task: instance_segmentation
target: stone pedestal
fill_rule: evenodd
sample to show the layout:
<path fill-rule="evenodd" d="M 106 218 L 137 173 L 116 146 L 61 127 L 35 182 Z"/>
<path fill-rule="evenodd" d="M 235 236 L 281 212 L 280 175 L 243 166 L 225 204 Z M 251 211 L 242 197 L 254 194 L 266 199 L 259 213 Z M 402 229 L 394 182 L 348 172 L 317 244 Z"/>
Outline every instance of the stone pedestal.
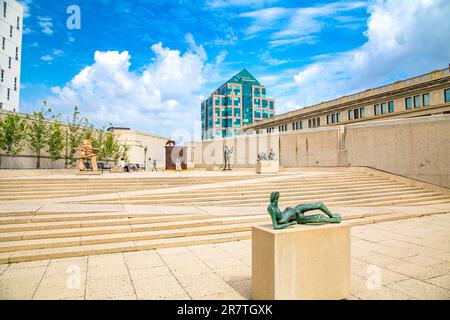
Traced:
<path fill-rule="evenodd" d="M 279 161 L 277 160 L 257 160 L 256 167 L 256 174 L 273 173 L 278 173 L 279 171 Z"/>
<path fill-rule="evenodd" d="M 278 300 L 345 299 L 350 297 L 351 265 L 350 225 L 342 224 L 308 225 L 298 225 L 281 230 L 273 230 L 271 225 L 252 227 L 252 299 L 263 300 Z"/>

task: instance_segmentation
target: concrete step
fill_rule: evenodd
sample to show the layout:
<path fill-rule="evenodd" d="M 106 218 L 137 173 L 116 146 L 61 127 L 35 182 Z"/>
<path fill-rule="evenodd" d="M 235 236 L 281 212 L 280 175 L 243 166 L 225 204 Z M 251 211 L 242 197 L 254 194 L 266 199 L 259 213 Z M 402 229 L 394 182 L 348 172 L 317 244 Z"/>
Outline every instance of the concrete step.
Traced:
<path fill-rule="evenodd" d="M 75 237 L 68 237 L 55 239 L 49 238 L 33 240 L 9 241 L 0 243 L 0 253 L 27 250 L 44 249 L 101 244 L 120 243 L 159 239 L 186 237 L 193 236 L 219 234 L 247 231 L 251 230 L 251 226 L 262 222 L 256 221 L 252 223 L 245 223 L 214 225 L 210 225 L 195 227 L 175 229 L 150 231 L 140 231 L 116 234 L 106 234 Z M 270 223 L 267 217 L 264 221 Z"/>
<path fill-rule="evenodd" d="M 369 184 L 353 184 L 346 186 L 333 187 L 329 186 L 324 187 L 296 186 L 286 186 L 268 185 L 263 188 L 255 189 L 241 189 L 225 190 L 219 191 L 215 189 L 213 190 L 208 190 L 208 197 L 229 196 L 249 196 L 265 194 L 269 194 L 274 190 L 278 191 L 282 194 L 290 192 L 295 192 L 302 193 L 306 195 L 310 193 L 333 193 L 335 194 L 340 193 L 344 194 L 348 192 L 359 192 L 362 190 L 360 189 L 374 191 L 389 189 L 388 190 L 402 189 L 415 190 L 421 190 L 420 188 L 412 186 L 407 186 L 403 184 L 381 183 L 371 183 Z M 200 191 L 193 191 L 189 192 L 176 192 L 168 194 L 151 194 L 143 196 L 127 197 L 122 197 L 122 201 L 133 200 L 157 200 L 197 198 L 205 197 L 204 192 Z"/>
<path fill-rule="evenodd" d="M 145 240 L 121 243 L 102 244 L 56 248 L 32 250 L 24 250 L 4 253 L 0 253 L 0 264 L 51 259 L 77 257 L 91 255 L 125 252 L 184 246 L 235 241 L 250 239 L 252 234 L 247 230 L 246 232 L 240 232 L 220 234 L 214 234 L 161 239 L 151 240 Z"/>
<path fill-rule="evenodd" d="M 147 222 L 138 223 L 138 222 L 121 225 L 112 225 L 106 224 L 102 226 L 86 226 L 79 223 L 71 225 L 66 224 L 67 228 L 51 229 L 52 225 L 40 226 L 40 230 L 32 229 L 26 231 L 25 225 L 20 231 L 18 227 L 11 231 L 0 233 L 0 243 L 7 241 L 28 240 L 52 238 L 77 237 L 83 236 L 111 234 L 150 231 L 168 230 L 185 228 L 205 226 L 258 222 L 267 220 L 270 217 L 264 213 L 260 215 L 227 217 L 205 217 L 201 216 L 197 219 L 194 218 L 182 220 L 182 219 L 160 222 L 156 221 L 151 223 Z"/>
<path fill-rule="evenodd" d="M 360 189 L 341 191 L 337 190 L 329 190 L 325 192 L 318 192 L 314 190 L 285 190 L 280 192 L 283 199 L 290 199 L 292 198 L 301 201 L 304 199 L 306 201 L 313 197 L 319 197 L 328 201 L 340 199 L 359 199 L 372 194 L 377 191 L 383 191 L 388 192 L 391 194 L 414 194 L 423 193 L 424 191 L 418 188 L 412 187 L 394 187 L 392 188 L 386 187 L 379 189 Z M 268 199 L 271 193 L 268 189 L 268 191 L 252 194 L 231 194 L 225 193 L 220 196 L 203 195 L 198 194 L 192 197 L 181 194 L 179 195 L 175 195 L 171 198 L 161 199 L 150 199 L 151 203 L 156 205 L 165 204 L 186 204 L 197 203 L 201 200 L 205 200 L 207 202 L 221 202 L 230 200 L 230 201 L 234 200 L 244 202 L 248 200 L 258 200 Z M 139 204 L 145 201 L 149 204 L 149 199 L 141 199 L 129 198 L 133 200 L 129 200 L 123 199 L 120 201 L 129 204 Z"/>

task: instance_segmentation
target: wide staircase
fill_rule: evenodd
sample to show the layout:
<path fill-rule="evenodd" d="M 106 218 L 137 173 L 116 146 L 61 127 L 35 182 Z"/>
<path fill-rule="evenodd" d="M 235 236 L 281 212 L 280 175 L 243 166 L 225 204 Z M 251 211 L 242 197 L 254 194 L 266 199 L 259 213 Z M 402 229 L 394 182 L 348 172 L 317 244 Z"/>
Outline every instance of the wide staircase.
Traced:
<path fill-rule="evenodd" d="M 196 185 L 205 185 L 200 190 L 167 192 L 140 196 L 89 202 L 100 204 L 154 205 L 162 208 L 168 206 L 208 208 L 204 214 L 165 214 L 145 213 L 145 210 L 138 210 L 134 213 L 129 210 L 79 212 L 67 210 L 60 212 L 39 211 L 35 212 L 16 212 L 0 213 L 0 263 L 9 263 L 141 250 L 241 240 L 251 238 L 251 227 L 256 224 L 271 223 L 265 209 L 270 192 L 277 190 L 281 193 L 280 207 L 302 203 L 321 201 L 333 208 L 347 207 L 379 209 L 356 214 L 342 215 L 347 222 L 356 225 L 400 219 L 428 214 L 450 212 L 450 198 L 448 194 L 436 192 L 404 183 L 363 172 L 328 172 L 317 175 L 294 175 L 272 181 L 262 178 L 246 184 L 239 183 L 239 179 L 243 180 L 249 177 L 223 177 L 219 179 L 205 178 L 177 179 L 170 181 L 127 181 L 125 186 L 122 179 L 114 184 L 110 179 L 108 188 L 142 190 L 150 190 L 158 184 L 165 186 Z M 394 206 L 423 206 L 440 205 L 440 209 L 396 214 L 382 209 Z M 213 182 L 236 181 L 233 186 L 214 185 Z M 44 197 L 44 193 L 34 190 L 33 199 Z M 8 184 L 20 186 L 16 179 L 10 179 Z M 221 214 L 214 213 L 213 207 L 221 208 Z M 102 193 L 101 184 L 98 180 L 98 191 Z M 8 196 L 15 198 L 18 194 L 14 193 Z M 129 186 L 132 182 L 140 185 Z"/>

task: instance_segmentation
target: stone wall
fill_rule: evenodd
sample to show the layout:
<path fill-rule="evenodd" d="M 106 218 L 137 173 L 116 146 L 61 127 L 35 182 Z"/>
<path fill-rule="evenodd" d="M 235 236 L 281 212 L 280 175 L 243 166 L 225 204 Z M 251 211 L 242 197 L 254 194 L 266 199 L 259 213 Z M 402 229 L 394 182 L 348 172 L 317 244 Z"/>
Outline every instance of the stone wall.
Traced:
<path fill-rule="evenodd" d="M 234 146 L 232 164 L 236 167 L 254 167 L 258 152 L 269 152 L 272 146 L 280 160 L 280 165 L 286 168 L 293 167 L 313 167 L 358 166 L 369 167 L 445 187 L 450 189 L 450 115 L 436 115 L 426 117 L 368 122 L 361 124 L 347 125 L 270 134 L 250 135 L 213 141 L 195 142 L 189 144 L 189 159 L 195 167 L 219 166 L 223 165 L 223 150 L 225 145 Z"/>

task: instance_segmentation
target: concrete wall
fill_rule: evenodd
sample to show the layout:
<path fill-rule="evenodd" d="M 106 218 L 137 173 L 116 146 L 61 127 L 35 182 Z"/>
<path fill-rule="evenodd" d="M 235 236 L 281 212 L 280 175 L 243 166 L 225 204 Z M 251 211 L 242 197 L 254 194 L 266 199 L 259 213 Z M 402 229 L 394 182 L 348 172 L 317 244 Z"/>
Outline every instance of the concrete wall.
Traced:
<path fill-rule="evenodd" d="M 208 165 L 223 165 L 223 154 L 224 144 L 234 146 L 232 164 L 236 167 L 254 167 L 258 153 L 263 151 L 269 152 L 272 145 L 280 160 L 280 165 L 287 167 L 313 167 L 358 166 L 370 167 L 380 170 L 445 187 L 450 189 L 450 115 L 437 115 L 427 117 L 378 121 L 336 127 L 311 129 L 278 133 L 270 135 L 251 135 L 220 140 L 197 142 L 190 143 L 188 152 L 195 167 L 204 167 Z"/>
<path fill-rule="evenodd" d="M 395 120 L 363 125 L 348 126 L 345 141 L 347 153 L 347 166 L 366 166 L 427 182 L 448 188 L 450 188 L 450 115 L 401 120 Z"/>

